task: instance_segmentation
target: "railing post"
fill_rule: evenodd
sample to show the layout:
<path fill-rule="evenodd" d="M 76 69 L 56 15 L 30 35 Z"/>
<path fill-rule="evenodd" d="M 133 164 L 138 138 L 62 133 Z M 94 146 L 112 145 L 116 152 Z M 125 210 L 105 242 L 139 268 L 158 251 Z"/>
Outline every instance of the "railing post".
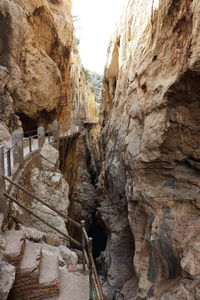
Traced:
<path fill-rule="evenodd" d="M 83 230 L 85 227 L 85 221 L 83 220 L 81 221 L 82 231 L 82 239 L 83 253 L 83 271 L 87 270 L 86 269 L 86 265 L 85 252 L 85 247 L 86 245 L 85 238 Z"/>
<path fill-rule="evenodd" d="M 7 218 L 7 203 L 6 199 L 4 195 L 5 189 L 5 178 L 4 180 L 3 175 L 5 175 L 4 157 L 4 146 L 1 145 L 0 148 L 0 212 L 3 213 L 5 218 Z"/>
<path fill-rule="evenodd" d="M 92 263 L 90 259 L 89 260 L 89 300 L 93 300 L 93 294 L 92 279 Z M 88 248 L 89 256 L 90 258 L 90 252 L 92 255 L 93 251 L 93 240 L 90 236 L 89 238 L 89 243 Z"/>
<path fill-rule="evenodd" d="M 54 120 L 53 125 L 53 137 L 55 142 L 54 147 L 55 145 L 55 148 L 59 149 L 59 132 L 58 121 L 56 120 Z"/>
<path fill-rule="evenodd" d="M 29 141 L 29 150 L 31 154 L 32 151 L 32 137 L 30 135 L 28 139 Z"/>
<path fill-rule="evenodd" d="M 51 141 L 51 132 L 49 130 L 48 135 L 48 143 L 52 142 Z"/>
<path fill-rule="evenodd" d="M 7 169 L 8 173 L 7 171 L 8 176 L 11 176 L 11 151 L 10 147 L 7 151 L 7 165 L 8 171 Z"/>
<path fill-rule="evenodd" d="M 12 133 L 12 144 L 14 145 L 13 152 L 13 163 L 15 167 L 18 163 L 21 167 L 23 164 L 24 159 L 23 146 L 23 133 L 21 131 L 17 130 Z"/>
<path fill-rule="evenodd" d="M 38 147 L 41 148 L 42 148 L 44 143 L 45 143 L 45 132 L 44 127 L 41 126 L 37 128 L 38 140 Z"/>

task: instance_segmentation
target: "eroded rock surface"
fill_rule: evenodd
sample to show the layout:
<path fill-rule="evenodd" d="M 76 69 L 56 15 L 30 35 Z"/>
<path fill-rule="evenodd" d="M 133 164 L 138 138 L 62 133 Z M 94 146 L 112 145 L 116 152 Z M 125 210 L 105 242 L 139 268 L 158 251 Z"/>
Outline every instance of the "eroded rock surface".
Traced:
<path fill-rule="evenodd" d="M 69 185 L 60 171 L 59 172 L 58 166 L 59 152 L 52 146 L 45 143 L 42 149 L 40 158 L 38 162 L 31 161 L 31 165 L 30 170 L 26 165 L 26 168 L 22 169 L 19 179 L 20 183 L 25 186 L 44 201 L 61 212 L 68 214 L 69 200 L 68 196 L 69 192 Z M 33 240 L 38 240 L 42 239 L 51 244 L 59 245 L 64 238 L 48 226 L 30 215 L 18 206 L 13 204 L 12 207 L 12 215 L 17 223 L 21 224 L 27 234 L 27 237 L 32 237 Z M 42 218 L 47 222 L 58 229 L 65 233 L 67 233 L 65 222 L 63 218 L 59 216 L 53 211 L 36 200 L 26 196 L 23 192 L 17 191 L 14 189 L 11 193 L 16 193 L 16 197 L 24 204 L 31 208 L 35 214 Z M 31 229 L 32 226 L 35 230 Z"/>
<path fill-rule="evenodd" d="M 30 2 L 29 0 L 3 0 L 0 4 L 0 25 L 3 29 L 0 34 L 0 100 L 1 104 L 0 113 L 0 121 L 8 127 L 11 132 L 16 129 L 22 126 L 25 131 L 35 130 L 39 124 L 47 127 L 51 125 L 54 119 L 58 119 L 61 132 L 62 131 L 69 129 L 73 124 L 89 118 L 91 113 L 97 118 L 96 109 L 95 96 L 87 82 L 84 75 L 76 43 L 72 21 L 71 12 L 72 0 L 35 0 Z M 1 138 L 5 137 L 0 135 Z"/>
<path fill-rule="evenodd" d="M 4 101 L 11 102 L 18 113 L 22 113 L 34 119 L 41 118 L 41 114 L 50 113 L 54 116 L 62 97 L 60 96 L 67 96 L 67 88 L 70 80 L 69 61 L 73 35 L 71 16 L 71 0 L 57 1 L 43 1 L 37 0 L 32 2 L 24 0 L 17 1 L 11 1 L 3 0 L 0 5 L 1 25 L 5 32 L 1 34 L 1 48 L 0 63 L 3 74 L 3 83 L 1 87 L 2 96 Z"/>
<path fill-rule="evenodd" d="M 129 293 L 125 294 L 123 299 L 182 299 L 199 298 L 198 242 L 200 231 L 199 207 L 200 193 L 199 161 L 200 157 L 200 134 L 199 130 L 200 96 L 199 80 L 200 76 L 200 37 L 198 28 L 200 27 L 200 1 L 181 0 L 166 0 L 150 1 L 130 1 L 110 44 L 107 65 L 104 76 L 102 117 L 102 137 L 101 142 L 103 169 L 100 178 L 100 188 L 105 196 L 99 209 L 110 233 L 106 252 L 107 274 L 107 284 L 111 288 L 108 294 L 111 299 L 117 288 L 125 292 L 124 280 L 138 278 L 138 288 L 133 290 L 131 298 Z M 135 270 L 124 275 L 121 270 L 117 272 L 116 267 L 119 260 L 124 267 L 128 259 Z M 123 247 L 123 256 L 119 251 Z"/>
<path fill-rule="evenodd" d="M 15 267 L 5 261 L 1 261 L 0 264 L 0 296 L 2 300 L 6 300 L 9 294 L 11 288 L 12 288 L 15 278 Z"/>
<path fill-rule="evenodd" d="M 85 125 L 85 128 L 81 132 L 81 134 L 73 139 L 67 141 L 66 148 L 64 166 L 63 164 L 64 175 L 70 187 L 70 198 L 71 200 L 69 209 L 71 217 L 79 221 L 84 219 L 90 223 L 92 218 L 92 215 L 96 207 L 96 196 L 97 178 L 100 166 L 100 155 L 98 146 L 99 136 L 99 125 Z"/>

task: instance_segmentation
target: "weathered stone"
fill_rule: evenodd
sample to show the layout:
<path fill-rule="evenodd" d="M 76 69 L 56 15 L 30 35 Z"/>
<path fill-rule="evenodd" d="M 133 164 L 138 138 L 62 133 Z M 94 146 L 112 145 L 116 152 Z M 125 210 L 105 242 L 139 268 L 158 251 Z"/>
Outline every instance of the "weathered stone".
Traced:
<path fill-rule="evenodd" d="M 43 250 L 47 252 L 52 254 L 57 257 L 59 262 L 59 266 L 66 266 L 65 263 L 65 262 L 61 254 L 59 247 L 52 245 L 48 245 L 50 244 L 43 243 L 42 248 L 43 246 Z"/>
<path fill-rule="evenodd" d="M 6 300 L 9 294 L 14 282 L 15 278 L 15 267 L 11 265 L 5 261 L 1 261 L 0 264 L 0 299 L 2 300 Z"/>
<path fill-rule="evenodd" d="M 193 278 L 196 277 L 200 278 L 200 257 L 199 253 L 200 249 L 199 247 L 200 245 L 200 241 L 199 237 L 196 237 L 192 239 L 194 240 L 190 240 L 185 248 L 184 247 L 183 253 L 183 257 L 181 261 L 181 266 L 183 270 L 185 273 Z"/>
<path fill-rule="evenodd" d="M 4 91 L 5 86 L 8 84 L 10 78 L 9 77 L 9 72 L 7 68 L 2 66 L 0 66 L 0 93 L 2 94 Z"/>
<path fill-rule="evenodd" d="M 76 253 L 70 250 L 70 249 L 63 245 L 60 245 L 59 248 L 61 255 L 67 266 L 71 265 L 76 266 L 78 262 L 78 257 Z"/>
<path fill-rule="evenodd" d="M 5 146 L 10 147 L 11 145 L 11 136 L 5 123 L 4 122 L 0 122 L 0 143 L 4 144 Z"/>
<path fill-rule="evenodd" d="M 43 167 L 47 169 L 48 170 L 53 170 L 57 167 L 59 156 L 59 152 L 54 147 L 49 144 L 47 144 L 45 143 L 42 148 L 41 152 L 40 153 L 42 160 Z"/>
<path fill-rule="evenodd" d="M 20 178 L 20 183 L 27 186 L 28 184 L 30 190 L 44 201 L 51 206 L 64 213 L 68 214 L 69 201 L 68 197 L 69 191 L 69 186 L 65 179 L 56 166 L 58 158 L 58 151 L 50 145 L 44 145 L 41 152 L 41 158 L 42 166 L 40 163 L 34 167 L 23 169 Z M 24 230 L 29 238 L 36 240 L 42 240 L 53 245 L 58 245 L 61 243 L 67 244 L 67 240 L 61 235 L 47 225 L 37 219 L 24 211 L 16 205 L 13 205 L 13 213 L 16 221 L 26 227 Z M 67 234 L 67 231 L 64 219 L 55 212 L 38 201 L 33 199 L 32 201 L 22 193 L 22 195 L 18 190 L 18 195 L 23 203 L 29 207 L 35 214 L 42 218 L 51 225 L 62 231 L 63 233 Z M 30 227 L 34 227 L 34 230 L 31 231 Z"/>
<path fill-rule="evenodd" d="M 40 125 L 50 125 L 54 119 L 58 120 L 61 131 L 65 131 L 77 122 L 80 123 L 82 119 L 97 119 L 97 108 L 95 100 L 95 95 L 87 81 L 84 74 L 77 47 L 72 23 L 71 10 L 72 5 L 71 0 L 56 1 L 36 0 L 31 4 L 24 0 L 15 0 L 11 1 L 3 0 L 0 5 L 1 23 L 1 27 L 5 29 L 0 38 L 1 49 L 0 60 L 0 97 L 1 101 L 0 116 L 6 123 L 10 130 L 18 129 L 22 124 L 25 131 L 29 131 L 34 127 L 31 121 Z M 20 123 L 17 115 L 19 113 Z"/>
<path fill-rule="evenodd" d="M 38 242 L 42 241 L 45 235 L 45 233 L 40 231 L 36 229 L 31 227 L 27 227 L 20 224 L 19 223 L 20 231 L 21 229 L 24 233 L 27 239 L 32 240 L 36 242 Z"/>
<path fill-rule="evenodd" d="M 4 235 L 6 246 L 4 254 L 5 258 L 7 261 L 15 266 L 19 266 L 20 261 L 23 254 L 25 243 L 25 236 L 23 232 L 19 230 L 8 230 Z"/>
<path fill-rule="evenodd" d="M 107 294 L 111 300 L 118 288 L 117 296 L 122 294 L 123 279 L 138 278 L 138 286 L 135 299 L 190 299 L 199 297 L 199 255 L 198 250 L 200 229 L 199 212 L 200 183 L 199 178 L 200 141 L 199 124 L 200 103 L 199 74 L 199 56 L 200 36 L 198 30 L 200 23 L 199 19 L 200 3 L 196 1 L 185 0 L 179 1 L 165 0 L 135 1 L 131 0 L 128 4 L 120 23 L 110 43 L 103 84 L 103 102 L 101 114 L 102 130 L 101 140 L 102 170 L 99 179 L 99 192 L 103 194 L 99 202 L 99 210 L 109 233 L 105 256 L 107 280 Z M 132 260 L 135 273 L 125 274 L 112 265 L 119 260 L 124 267 L 128 259 Z M 133 241 L 124 243 L 123 235 L 131 229 Z M 120 254 L 120 247 L 124 247 L 123 258 Z"/>

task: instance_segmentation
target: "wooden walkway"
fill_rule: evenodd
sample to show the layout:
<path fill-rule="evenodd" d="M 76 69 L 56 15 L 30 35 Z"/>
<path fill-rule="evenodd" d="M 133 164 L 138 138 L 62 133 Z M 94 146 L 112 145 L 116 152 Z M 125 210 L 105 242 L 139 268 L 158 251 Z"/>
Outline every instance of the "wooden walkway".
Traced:
<path fill-rule="evenodd" d="M 81 131 L 81 126 L 74 126 L 68 130 L 64 132 L 59 133 L 59 130 L 57 121 L 54 121 L 53 126 L 53 131 L 47 131 L 42 127 L 37 128 L 37 134 L 28 136 L 29 137 L 23 137 L 27 132 L 24 133 L 18 130 L 13 132 L 12 137 L 12 146 L 10 147 L 1 146 L 1 156 L 3 153 L 4 163 L 4 174 L 8 176 L 12 176 L 15 169 L 15 166 L 22 163 L 30 153 L 41 149 L 44 143 L 53 145 L 54 147 L 58 148 L 59 140 L 67 139 L 73 136 Z"/>

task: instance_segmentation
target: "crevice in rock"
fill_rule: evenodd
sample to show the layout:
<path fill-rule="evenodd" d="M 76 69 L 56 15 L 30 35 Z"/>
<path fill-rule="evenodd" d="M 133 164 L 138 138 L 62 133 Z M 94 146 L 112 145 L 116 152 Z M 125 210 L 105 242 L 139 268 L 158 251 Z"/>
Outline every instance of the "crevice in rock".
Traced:
<path fill-rule="evenodd" d="M 76 134 L 66 139 L 61 139 L 59 143 L 59 163 L 60 163 L 59 167 L 61 172 L 62 172 L 66 179 L 70 187 L 70 193 L 71 193 L 76 182 L 77 178 L 78 158 L 78 154 L 76 150 L 76 146 L 78 141 L 79 133 Z"/>
<path fill-rule="evenodd" d="M 87 147 L 86 150 L 86 163 L 88 172 L 90 176 L 91 183 L 96 189 L 98 181 L 98 177 L 96 167 L 92 158 L 92 156 L 90 151 Z"/>
<path fill-rule="evenodd" d="M 72 137 L 60 141 L 60 170 L 64 175 L 69 185 L 70 189 L 69 196 L 70 202 L 70 206 L 68 212 L 69 216 L 79 222 L 82 220 L 86 220 L 86 228 L 88 229 L 92 221 L 96 208 L 96 198 L 97 172 L 97 168 L 95 164 L 95 159 L 93 156 L 91 147 L 88 136 L 89 132 L 89 129 L 84 129 L 79 133 L 78 133 Z M 76 228 L 73 224 L 67 224 L 67 228 L 70 235 L 81 242 L 80 230 Z"/>
<path fill-rule="evenodd" d="M 107 234 L 105 225 L 98 215 L 97 217 L 96 210 L 93 214 L 92 218 L 92 222 L 89 227 L 88 232 L 89 237 L 92 237 L 93 239 L 93 255 L 94 259 L 97 259 L 100 255 L 102 251 L 105 251 L 107 242 Z"/>

